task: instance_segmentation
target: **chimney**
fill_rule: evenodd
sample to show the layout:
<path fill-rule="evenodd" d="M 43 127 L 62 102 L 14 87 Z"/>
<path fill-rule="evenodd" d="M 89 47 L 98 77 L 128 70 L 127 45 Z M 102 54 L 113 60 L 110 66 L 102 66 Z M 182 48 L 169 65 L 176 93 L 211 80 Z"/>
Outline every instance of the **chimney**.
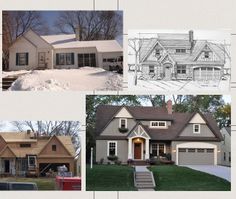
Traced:
<path fill-rule="evenodd" d="M 78 27 L 76 28 L 75 29 L 75 36 L 77 41 L 80 41 L 80 28 Z"/>
<path fill-rule="evenodd" d="M 192 51 L 192 50 L 194 43 L 194 38 L 193 33 L 194 35 L 193 30 L 190 30 L 189 33 L 189 41 L 191 46 L 190 50 Z"/>
<path fill-rule="evenodd" d="M 27 135 L 29 135 L 31 132 L 32 131 L 28 129 L 27 131 Z"/>
<path fill-rule="evenodd" d="M 166 106 L 168 114 L 172 114 L 172 101 L 170 100 L 168 100 L 166 104 Z"/>

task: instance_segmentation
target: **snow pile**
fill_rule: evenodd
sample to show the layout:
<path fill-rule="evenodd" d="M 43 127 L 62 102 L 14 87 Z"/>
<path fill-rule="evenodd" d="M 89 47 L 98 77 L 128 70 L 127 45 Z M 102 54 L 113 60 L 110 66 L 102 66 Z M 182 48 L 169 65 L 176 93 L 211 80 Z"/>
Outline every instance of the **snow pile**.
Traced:
<path fill-rule="evenodd" d="M 31 72 L 31 70 L 20 70 L 18 71 L 3 71 L 2 74 L 2 78 L 9 76 L 16 76 L 26 74 Z"/>
<path fill-rule="evenodd" d="M 38 70 L 32 71 L 32 72 L 19 77 L 12 85 L 8 90 L 12 90 L 36 91 L 55 90 L 53 91 L 66 90 L 81 90 L 85 91 L 98 90 L 122 90 L 122 76 L 116 73 L 112 72 L 99 68 L 88 67 L 84 67 L 79 69 L 65 69 L 43 70 L 44 71 Z"/>

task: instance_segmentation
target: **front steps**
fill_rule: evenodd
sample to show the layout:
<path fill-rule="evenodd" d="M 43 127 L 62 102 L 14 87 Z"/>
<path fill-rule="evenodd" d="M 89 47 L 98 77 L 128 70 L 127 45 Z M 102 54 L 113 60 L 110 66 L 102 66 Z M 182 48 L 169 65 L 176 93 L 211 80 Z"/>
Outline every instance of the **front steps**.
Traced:
<path fill-rule="evenodd" d="M 6 90 L 11 87 L 12 83 L 19 77 L 11 76 L 6 77 L 2 78 L 2 90 Z"/>
<path fill-rule="evenodd" d="M 134 175 L 135 187 L 139 189 L 137 190 L 143 190 L 141 191 L 148 190 L 154 190 L 154 189 L 156 185 L 155 186 L 155 181 L 153 175 L 154 174 L 150 171 L 138 172 L 136 171 Z"/>

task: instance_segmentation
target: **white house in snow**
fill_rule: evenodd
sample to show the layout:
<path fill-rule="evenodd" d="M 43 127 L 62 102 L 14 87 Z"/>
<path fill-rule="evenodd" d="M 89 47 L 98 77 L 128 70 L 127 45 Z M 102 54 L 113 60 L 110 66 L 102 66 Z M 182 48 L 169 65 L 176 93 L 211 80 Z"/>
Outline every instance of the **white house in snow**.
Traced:
<path fill-rule="evenodd" d="M 100 67 L 106 69 L 106 60 L 113 59 L 123 56 L 123 51 L 121 47 L 116 40 L 105 40 L 83 41 L 79 41 L 79 34 L 50 35 L 44 36 L 39 35 L 30 29 L 24 34 L 16 39 L 16 41 L 10 46 L 9 51 L 10 54 L 9 59 L 9 70 L 20 70 L 43 69 L 78 68 L 83 66 Z"/>

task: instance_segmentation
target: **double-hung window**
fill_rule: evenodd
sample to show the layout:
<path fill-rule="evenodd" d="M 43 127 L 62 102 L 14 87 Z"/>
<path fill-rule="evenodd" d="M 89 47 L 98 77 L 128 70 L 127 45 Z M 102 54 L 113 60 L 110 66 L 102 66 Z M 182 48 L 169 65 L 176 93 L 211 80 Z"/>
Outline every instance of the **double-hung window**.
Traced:
<path fill-rule="evenodd" d="M 115 141 L 108 141 L 107 148 L 107 156 L 116 156 L 117 154 L 117 142 Z"/>
<path fill-rule="evenodd" d="M 194 124 L 193 127 L 193 133 L 198 134 L 200 134 L 200 124 Z"/>
<path fill-rule="evenodd" d="M 186 74 L 186 65 L 178 65 L 177 68 L 177 74 Z"/>

